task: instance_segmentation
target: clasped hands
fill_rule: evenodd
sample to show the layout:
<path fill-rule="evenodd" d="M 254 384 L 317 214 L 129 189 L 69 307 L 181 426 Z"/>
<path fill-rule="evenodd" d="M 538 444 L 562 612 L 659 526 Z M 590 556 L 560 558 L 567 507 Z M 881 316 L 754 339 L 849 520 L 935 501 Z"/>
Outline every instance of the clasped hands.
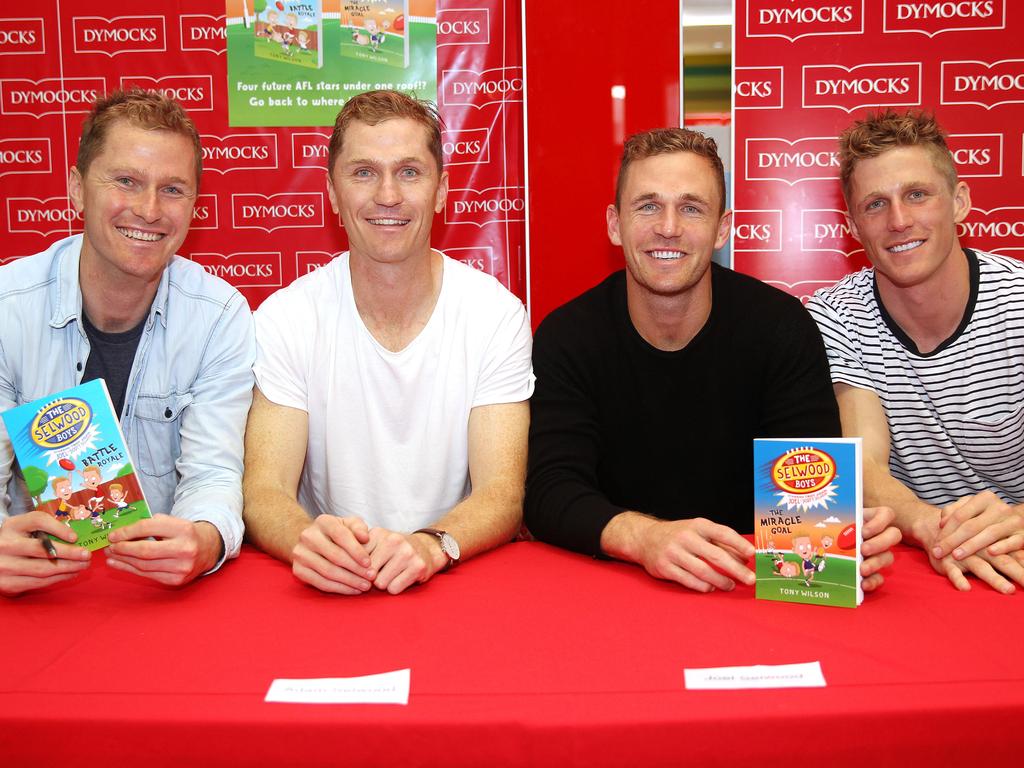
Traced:
<path fill-rule="evenodd" d="M 976 495 L 964 497 L 941 509 L 938 518 L 926 524 L 927 528 L 921 539 L 934 569 L 947 576 L 957 589 L 965 591 L 971 589 L 966 574 L 970 573 L 1004 594 L 1012 594 L 1015 590 L 1014 582 L 1024 588 L 1024 513 L 1021 506 L 1008 505 L 992 492 L 986 491 Z"/>
<path fill-rule="evenodd" d="M 378 527 L 371 528 L 359 517 L 339 517 L 324 514 L 319 516 L 301 532 L 298 542 L 292 551 L 293 574 L 299 579 L 323 591 L 348 595 L 366 593 L 371 587 L 397 595 L 413 585 L 427 581 L 448 562 L 440 547 L 424 534 L 404 534 Z"/>

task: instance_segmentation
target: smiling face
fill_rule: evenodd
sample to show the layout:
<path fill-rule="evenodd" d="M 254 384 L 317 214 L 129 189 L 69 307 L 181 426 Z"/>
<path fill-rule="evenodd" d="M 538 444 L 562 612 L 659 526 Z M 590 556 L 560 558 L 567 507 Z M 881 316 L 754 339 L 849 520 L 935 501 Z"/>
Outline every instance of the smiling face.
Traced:
<path fill-rule="evenodd" d="M 148 283 L 158 282 L 164 268 L 183 242 L 190 224 L 197 192 L 194 146 L 185 136 L 163 130 L 146 130 L 121 120 L 110 127 L 103 149 L 92 161 L 84 177 L 73 167 L 69 179 L 69 193 L 74 206 L 84 217 L 84 235 L 81 258 L 82 279 L 96 278 L 109 281 L 138 280 Z"/>
<path fill-rule="evenodd" d="M 721 200 L 715 173 L 708 160 L 691 152 L 673 152 L 648 157 L 634 161 L 629 165 L 622 188 L 620 206 L 609 206 L 607 213 L 608 234 L 613 243 L 622 246 L 627 266 L 627 279 L 631 289 L 660 296 L 672 296 L 684 293 L 710 277 L 709 267 L 714 250 L 723 246 L 728 238 L 732 212 L 720 214 Z"/>
<path fill-rule="evenodd" d="M 345 128 L 342 148 L 328 176 L 328 192 L 334 212 L 341 215 L 348 237 L 352 256 L 384 263 L 399 263 L 409 258 L 428 257 L 430 252 L 429 240 L 433 216 L 444 208 L 448 187 L 448 174 L 440 171 L 428 145 L 427 129 L 422 125 L 408 118 L 395 118 L 371 125 L 356 120 Z"/>
<path fill-rule="evenodd" d="M 793 538 L 793 551 L 803 559 L 808 560 L 813 553 L 813 549 L 810 538 L 805 536 Z"/>
<path fill-rule="evenodd" d="M 918 145 L 892 149 L 875 157 L 858 161 L 850 178 L 849 205 L 849 221 L 853 235 L 862 243 L 879 279 L 902 288 L 921 285 L 932 280 L 943 280 L 955 274 L 961 260 L 950 257 L 961 252 L 955 226 L 965 219 L 971 208 L 969 190 L 965 183 L 959 181 L 951 189 L 949 181 L 936 167 L 927 149 Z"/>

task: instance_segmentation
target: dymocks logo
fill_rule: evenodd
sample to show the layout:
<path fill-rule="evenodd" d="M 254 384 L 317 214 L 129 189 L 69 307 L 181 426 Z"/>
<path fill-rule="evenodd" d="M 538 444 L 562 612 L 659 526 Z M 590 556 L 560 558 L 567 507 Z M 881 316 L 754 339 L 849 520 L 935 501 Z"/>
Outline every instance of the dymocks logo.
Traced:
<path fill-rule="evenodd" d="M 503 222 L 518 222 L 525 221 L 525 200 L 523 187 L 493 187 L 481 190 L 468 189 L 454 189 L 450 191 L 445 211 L 445 224 L 471 224 L 481 228 L 487 224 Z"/>
<path fill-rule="evenodd" d="M 735 210 L 733 218 L 733 247 L 735 251 L 778 252 L 782 250 L 782 211 L 777 210 Z"/>
<path fill-rule="evenodd" d="M 745 145 L 745 164 L 747 180 L 775 180 L 791 185 L 808 180 L 830 180 L 838 178 L 839 163 L 835 137 L 810 137 L 793 141 L 777 138 L 757 138 L 747 139 Z"/>
<path fill-rule="evenodd" d="M 300 277 L 325 266 L 341 253 L 330 253 L 323 251 L 296 251 L 296 276 Z"/>
<path fill-rule="evenodd" d="M 0 55 L 20 54 L 41 54 L 45 52 L 44 20 L 40 18 L 0 18 Z"/>
<path fill-rule="evenodd" d="M 485 45 L 490 43 L 490 28 L 489 9 L 484 8 L 437 10 L 437 47 L 449 45 Z"/>
<path fill-rule="evenodd" d="M 485 128 L 450 130 L 442 131 L 442 147 L 445 166 L 473 164 L 485 164 L 489 162 L 489 130 Z"/>
<path fill-rule="evenodd" d="M 524 85 L 521 67 L 498 67 L 479 72 L 468 69 L 452 69 L 442 71 L 442 103 L 447 106 L 470 106 L 478 109 L 493 103 L 522 102 Z"/>
<path fill-rule="evenodd" d="M 316 227 L 322 227 L 324 223 L 323 206 L 323 193 L 280 193 L 268 196 L 260 194 L 238 193 L 232 195 L 232 224 L 237 229 L 260 229 L 269 233 L 278 229 Z"/>
<path fill-rule="evenodd" d="M 238 288 L 282 287 L 282 257 L 280 252 L 239 252 L 226 255 L 215 253 L 192 253 L 189 259 L 199 264 L 208 272 L 227 281 Z"/>
<path fill-rule="evenodd" d="M 72 18 L 75 53 L 96 53 L 112 57 L 122 53 L 135 52 L 166 52 L 166 39 L 165 18 L 161 16 L 126 16 L 110 18 L 86 16 Z"/>
<path fill-rule="evenodd" d="M 941 88 L 941 104 L 970 104 L 990 109 L 998 105 L 1024 102 L 1024 59 L 1011 59 L 989 63 L 978 61 L 951 61 L 942 63 Z"/>
<path fill-rule="evenodd" d="M 863 248 L 853 237 L 848 223 L 842 211 L 834 209 L 806 209 L 801 212 L 801 249 L 805 252 L 829 252 L 836 253 L 848 258 L 854 253 L 863 252 Z"/>
<path fill-rule="evenodd" d="M 206 51 L 216 54 L 224 54 L 226 50 L 226 36 L 225 15 L 215 16 L 203 14 L 184 14 L 179 17 L 181 44 L 182 51 Z"/>
<path fill-rule="evenodd" d="M 329 136 L 325 134 L 316 132 L 297 132 L 291 134 L 292 146 L 292 168 L 307 168 L 327 170 Z"/>
<path fill-rule="evenodd" d="M 803 67 L 803 106 L 809 108 L 835 108 L 851 112 L 868 106 L 909 106 L 921 104 L 921 64 L 917 62 L 898 63 L 876 63 L 860 65 L 849 68 L 839 65 L 808 65 Z"/>
<path fill-rule="evenodd" d="M 947 137 L 947 143 L 957 168 L 958 176 L 963 177 L 1002 177 L 1003 151 L 1003 134 L 952 134 Z"/>
<path fill-rule="evenodd" d="M 44 173 L 50 173 L 52 169 L 50 138 L 12 138 L 0 140 L 0 177 L 8 175 Z"/>
<path fill-rule="evenodd" d="M 189 111 L 212 111 L 214 107 L 213 102 L 213 84 L 211 75 L 168 75 L 160 78 L 144 76 L 123 76 L 120 81 L 122 88 L 136 86 L 149 90 L 154 90 L 181 103 Z"/>
<path fill-rule="evenodd" d="M 104 78 L 47 78 L 39 80 L 19 79 L 8 79 L 0 80 L 0 114 L 21 114 L 39 117 L 52 114 L 88 112 L 96 98 L 107 90 Z"/>
<path fill-rule="evenodd" d="M 885 0 L 883 26 L 884 32 L 916 32 L 932 37 L 943 32 L 976 30 L 1005 29 L 1005 0 Z"/>
<path fill-rule="evenodd" d="M 82 231 L 82 218 L 74 209 L 65 195 L 43 199 L 28 197 L 8 198 L 7 206 L 8 230 L 12 233 L 34 233 L 46 237 L 57 233 L 78 232 Z"/>
<path fill-rule="evenodd" d="M 204 133 L 201 137 L 202 143 L 203 171 L 223 174 L 239 170 L 277 169 L 278 163 L 277 134 L 231 134 L 224 136 Z"/>
<path fill-rule="evenodd" d="M 971 245 L 989 250 L 1010 240 L 1018 242 L 1024 238 L 1024 206 L 1005 206 L 989 210 L 973 207 L 967 220 L 958 224 L 958 236 L 971 239 Z"/>
<path fill-rule="evenodd" d="M 792 41 L 806 36 L 825 35 L 862 34 L 864 27 L 864 0 L 823 0 L 795 3 L 790 0 L 749 0 L 747 6 L 746 37 L 779 37 Z"/>
<path fill-rule="evenodd" d="M 190 230 L 216 230 L 219 228 L 218 201 L 216 194 L 210 193 L 203 193 L 198 195 L 195 203 L 192 222 L 190 226 Z"/>
<path fill-rule="evenodd" d="M 783 99 L 783 67 L 735 67 L 734 102 L 736 109 L 780 109 L 784 106 Z"/>

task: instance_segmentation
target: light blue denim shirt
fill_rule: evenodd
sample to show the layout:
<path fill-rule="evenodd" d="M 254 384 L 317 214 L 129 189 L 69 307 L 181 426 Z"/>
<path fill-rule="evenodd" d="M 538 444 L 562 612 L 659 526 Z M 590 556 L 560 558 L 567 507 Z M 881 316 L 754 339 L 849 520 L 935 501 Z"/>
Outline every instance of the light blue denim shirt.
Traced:
<path fill-rule="evenodd" d="M 175 255 L 164 271 L 140 340 L 128 382 L 121 426 L 151 510 L 194 521 L 207 521 L 216 526 L 224 542 L 225 557 L 237 556 L 243 535 L 241 479 L 243 468 L 243 434 L 251 398 L 255 346 L 252 316 L 245 299 L 233 287 L 189 261 Z M 0 266 L 0 412 L 80 383 L 90 348 L 82 323 L 82 298 L 78 280 L 82 235 L 61 239 L 44 252 Z M 13 454 L 6 431 L 0 423 L 0 520 L 31 508 L 22 480 L 12 472 Z"/>

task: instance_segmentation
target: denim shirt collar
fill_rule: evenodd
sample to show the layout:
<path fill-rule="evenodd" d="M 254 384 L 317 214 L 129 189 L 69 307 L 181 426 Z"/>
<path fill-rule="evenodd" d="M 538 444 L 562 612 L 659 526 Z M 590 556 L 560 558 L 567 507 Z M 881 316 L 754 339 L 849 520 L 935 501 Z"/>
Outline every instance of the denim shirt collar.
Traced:
<path fill-rule="evenodd" d="M 58 260 L 56 277 L 51 288 L 51 296 L 54 309 L 50 319 L 50 325 L 54 328 L 62 328 L 73 320 L 77 322 L 80 333 L 84 333 L 81 322 L 82 304 L 82 296 L 79 280 L 79 267 L 83 235 L 77 235 L 68 239 L 68 245 L 63 251 Z M 162 325 L 166 327 L 165 313 L 169 287 L 170 262 L 162 273 L 158 289 L 151 306 L 146 326 L 147 330 L 151 328 L 156 317 L 159 316 Z"/>

